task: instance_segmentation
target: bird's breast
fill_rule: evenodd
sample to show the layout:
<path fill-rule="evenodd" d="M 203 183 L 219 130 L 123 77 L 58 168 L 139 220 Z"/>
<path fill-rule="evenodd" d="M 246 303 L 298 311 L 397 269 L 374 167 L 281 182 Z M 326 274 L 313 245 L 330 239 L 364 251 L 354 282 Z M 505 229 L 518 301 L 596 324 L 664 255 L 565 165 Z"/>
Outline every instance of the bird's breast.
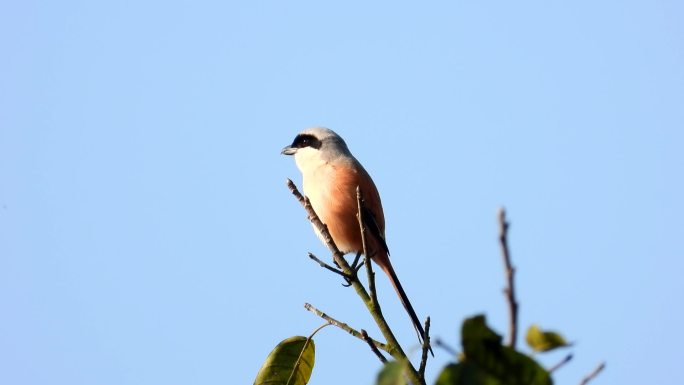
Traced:
<path fill-rule="evenodd" d="M 347 166 L 333 166 L 328 164 L 303 175 L 303 187 L 305 195 L 309 198 L 312 206 L 323 223 L 327 225 L 329 232 L 338 248 L 344 253 L 358 252 L 363 250 L 357 216 L 356 188 L 359 184 L 359 173 L 355 168 Z M 318 236 L 322 238 L 321 234 L 315 229 Z"/>

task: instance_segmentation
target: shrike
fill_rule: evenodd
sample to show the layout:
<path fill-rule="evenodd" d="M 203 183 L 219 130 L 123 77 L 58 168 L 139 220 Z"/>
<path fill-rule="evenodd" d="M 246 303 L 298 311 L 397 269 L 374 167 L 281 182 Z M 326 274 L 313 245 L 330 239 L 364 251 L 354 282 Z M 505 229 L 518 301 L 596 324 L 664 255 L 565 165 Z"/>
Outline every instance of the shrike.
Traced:
<path fill-rule="evenodd" d="M 425 337 L 424 330 L 389 260 L 389 252 L 385 239 L 385 221 L 380 197 L 376 187 L 369 174 L 351 153 L 343 139 L 333 131 L 326 128 L 317 127 L 305 130 L 297 135 L 291 145 L 284 148 L 281 154 L 294 155 L 295 161 L 303 176 L 303 190 L 321 221 L 326 225 L 336 245 L 342 253 L 363 253 L 361 233 L 357 217 L 358 211 L 356 193 L 357 186 L 360 188 L 366 210 L 362 215 L 367 232 L 366 246 L 371 258 L 388 276 L 422 341 Z M 318 236 L 322 239 L 320 232 L 314 227 Z"/>

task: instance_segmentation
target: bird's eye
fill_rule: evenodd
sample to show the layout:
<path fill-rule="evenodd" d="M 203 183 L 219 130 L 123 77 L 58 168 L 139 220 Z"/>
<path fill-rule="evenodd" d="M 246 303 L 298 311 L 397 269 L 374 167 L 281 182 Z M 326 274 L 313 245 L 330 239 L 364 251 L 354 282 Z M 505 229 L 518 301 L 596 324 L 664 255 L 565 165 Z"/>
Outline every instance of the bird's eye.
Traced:
<path fill-rule="evenodd" d="M 299 134 L 295 139 L 292 145 L 292 147 L 300 148 L 311 147 L 316 149 L 320 148 L 321 144 L 320 140 L 311 135 L 305 134 Z"/>

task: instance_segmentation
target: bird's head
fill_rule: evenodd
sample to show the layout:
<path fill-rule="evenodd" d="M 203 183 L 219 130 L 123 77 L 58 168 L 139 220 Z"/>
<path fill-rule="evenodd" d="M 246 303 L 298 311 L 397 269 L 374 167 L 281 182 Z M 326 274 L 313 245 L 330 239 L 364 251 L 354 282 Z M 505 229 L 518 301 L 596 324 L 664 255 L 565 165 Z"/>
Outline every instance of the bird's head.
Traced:
<path fill-rule="evenodd" d="M 327 128 L 319 127 L 304 130 L 298 134 L 290 145 L 282 149 L 281 154 L 288 155 L 293 155 L 298 167 L 303 173 L 322 164 L 331 162 L 341 157 L 350 157 L 351 155 L 345 142 L 337 133 Z"/>

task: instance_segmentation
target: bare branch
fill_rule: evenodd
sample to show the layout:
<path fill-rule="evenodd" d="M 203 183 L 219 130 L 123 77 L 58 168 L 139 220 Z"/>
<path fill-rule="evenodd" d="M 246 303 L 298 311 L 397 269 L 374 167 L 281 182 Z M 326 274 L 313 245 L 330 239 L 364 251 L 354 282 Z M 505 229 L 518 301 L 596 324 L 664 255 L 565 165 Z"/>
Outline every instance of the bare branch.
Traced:
<path fill-rule="evenodd" d="M 583 378 L 581 382 L 580 381 L 580 385 L 585 385 L 591 381 L 594 378 L 604 369 L 606 365 L 605 362 L 601 362 L 593 371 Z"/>
<path fill-rule="evenodd" d="M 515 296 L 514 279 L 515 269 L 512 265 L 508 246 L 507 235 L 509 224 L 506 220 L 505 208 L 501 207 L 498 212 L 499 228 L 499 239 L 504 263 L 507 282 L 507 287 L 503 290 L 507 299 L 509 310 L 509 325 L 508 346 L 515 348 L 517 338 L 518 326 L 518 303 Z"/>
<path fill-rule="evenodd" d="M 424 326 L 424 331 L 425 331 L 422 348 L 422 353 L 421 360 L 419 368 L 419 373 L 422 379 L 424 376 L 428 357 L 427 352 L 431 351 L 430 344 L 430 339 L 429 335 L 430 327 L 430 317 L 427 317 Z"/>
<path fill-rule="evenodd" d="M 345 273 L 340 270 L 333 267 L 327 264 L 315 256 L 313 253 L 309 252 L 308 255 L 310 258 L 316 262 L 322 267 L 332 272 L 340 275 L 344 278 L 347 279 L 349 278 Z"/>
<path fill-rule="evenodd" d="M 318 309 L 309 303 L 304 304 L 305 309 L 313 313 L 327 321 L 331 324 L 347 332 L 355 337 L 367 342 L 362 333 L 354 329 L 347 324 L 343 322 L 339 321 L 323 312 Z M 368 337 L 370 340 L 376 347 L 385 351 L 389 351 L 387 345 L 375 340 Z"/>
<path fill-rule="evenodd" d="M 564 357 L 564 359 L 549 369 L 548 370 L 549 373 L 551 373 L 557 370 L 561 367 L 568 363 L 573 357 L 573 355 L 572 354 L 568 354 L 568 355 Z"/>
<path fill-rule="evenodd" d="M 387 362 L 387 360 L 382 353 L 381 353 L 376 345 L 376 342 L 368 336 L 367 332 L 363 329 L 362 328 L 360 332 L 362 337 L 366 342 L 369 346 L 373 352 L 379 359 L 383 364 Z"/>

